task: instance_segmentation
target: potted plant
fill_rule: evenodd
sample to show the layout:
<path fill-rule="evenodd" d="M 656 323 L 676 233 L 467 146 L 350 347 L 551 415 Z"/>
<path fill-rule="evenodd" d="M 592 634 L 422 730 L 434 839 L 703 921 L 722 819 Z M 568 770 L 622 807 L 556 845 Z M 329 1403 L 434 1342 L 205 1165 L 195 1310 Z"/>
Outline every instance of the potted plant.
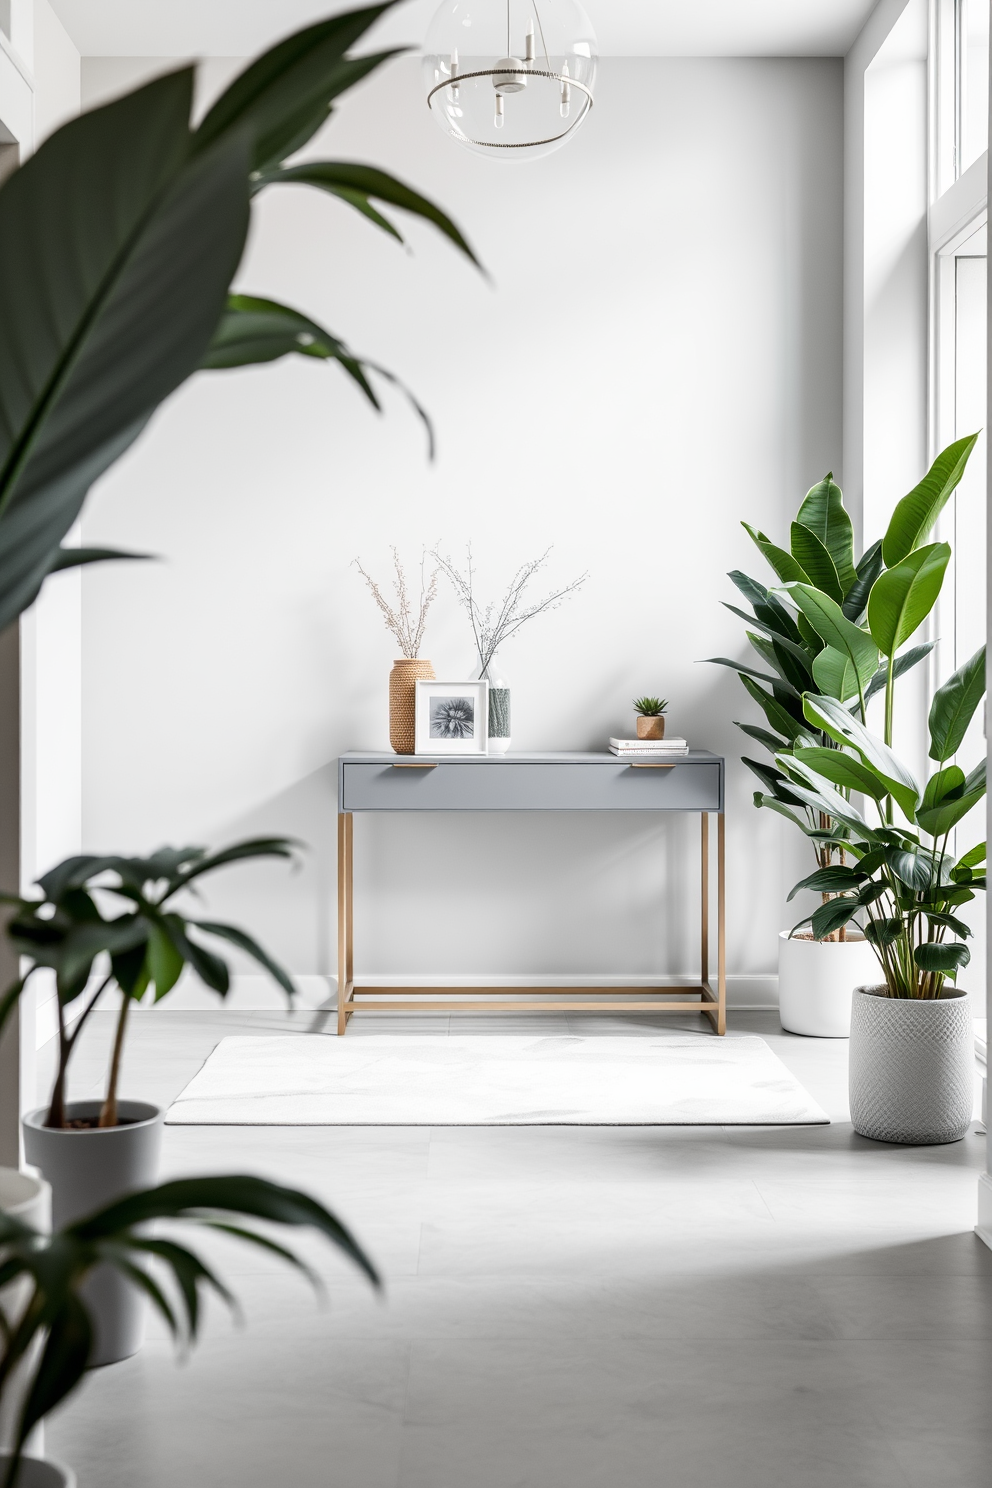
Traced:
<path fill-rule="evenodd" d="M 15 1406 L 9 1439 L 0 1453 L 0 1488 L 74 1488 L 75 1476 L 62 1464 L 22 1455 L 33 1428 L 76 1388 L 86 1369 L 92 1365 L 95 1329 L 87 1292 L 94 1275 L 105 1269 L 144 1293 L 160 1313 L 177 1343 L 186 1350 L 197 1338 L 203 1293 L 211 1290 L 232 1307 L 235 1300 L 223 1282 L 200 1257 L 158 1226 L 149 1234 L 150 1222 L 176 1221 L 231 1235 L 276 1255 L 303 1273 L 319 1291 L 320 1279 L 295 1253 L 245 1225 L 249 1219 L 276 1225 L 312 1227 L 351 1259 L 377 1288 L 380 1284 L 376 1269 L 347 1229 L 324 1207 L 309 1196 L 253 1176 L 227 1175 L 182 1179 L 131 1194 L 47 1235 L 16 1206 L 0 1208 L 0 1279 L 6 1290 L 0 1302 L 0 1411 Z M 150 1260 L 164 1275 L 146 1269 Z M 0 1198 L 5 1192 L 0 1171 Z"/>
<path fill-rule="evenodd" d="M 647 696 L 632 700 L 636 715 L 636 734 L 638 739 L 659 740 L 664 738 L 665 728 L 665 715 L 668 705 L 668 700 Z"/>
<path fill-rule="evenodd" d="M 973 1101 L 973 1067 L 970 1006 L 967 994 L 948 980 L 971 959 L 965 942 L 972 932 L 956 912 L 986 886 L 984 841 L 956 859 L 949 850 L 949 834 L 986 795 L 985 759 L 968 776 L 951 761 L 985 692 L 985 648 L 981 649 L 935 693 L 929 717 L 930 757 L 938 766 L 922 788 L 890 749 L 890 742 L 873 735 L 835 698 L 807 694 L 803 709 L 812 724 L 830 735 L 835 748 L 801 745 L 778 759 L 795 792 L 816 810 L 825 811 L 848 828 L 847 862 L 829 869 L 829 885 L 835 897 L 814 915 L 814 930 L 822 935 L 861 916 L 883 978 L 855 990 L 851 1033 L 850 1094 L 854 1130 L 877 1140 L 917 1144 L 960 1140 L 970 1123 Z M 860 791 L 879 819 L 870 823 L 848 798 Z M 813 877 L 819 887 L 825 876 L 823 869 Z"/>
<path fill-rule="evenodd" d="M 146 859 L 83 855 L 68 859 L 38 880 L 38 897 L 0 896 L 0 901 L 14 908 L 4 932 L 26 970 L 0 1001 L 0 1029 L 32 976 L 43 968 L 55 972 L 59 1051 L 56 1077 L 48 1106 L 26 1114 L 22 1123 L 26 1159 L 41 1170 L 53 1189 L 53 1224 L 62 1227 L 99 1205 L 156 1180 L 164 1112 L 149 1102 L 119 1099 L 118 1091 L 129 1009 L 147 994 L 157 1002 L 170 992 L 187 966 L 223 998 L 231 985 L 228 965 L 202 938 L 230 942 L 255 959 L 291 997 L 295 988 L 287 975 L 248 934 L 234 926 L 188 915 L 180 897 L 206 875 L 234 862 L 265 857 L 291 857 L 292 845 L 282 838 L 246 840 L 209 855 L 203 848 L 163 848 Z M 141 1293 L 118 1272 L 103 1268 L 90 1279 L 87 1292 L 97 1325 L 92 1363 L 107 1363 L 129 1356 L 140 1346 L 143 1321 Z M 94 1008 L 116 991 L 119 997 L 116 1028 L 104 1100 L 68 1101 L 67 1079 L 72 1054 Z"/>
<path fill-rule="evenodd" d="M 838 747 L 830 734 L 809 721 L 802 702 L 807 691 L 830 696 L 865 720 L 868 703 L 884 690 L 886 717 L 891 721 L 894 682 L 929 655 L 934 643 L 907 644 L 935 603 L 950 550 L 944 543 L 921 546 L 960 479 L 977 436 L 969 436 L 941 451 L 924 479 L 896 507 L 888 533 L 855 560 L 852 523 L 831 473 L 808 492 L 791 526 L 788 550 L 778 547 L 762 532 L 742 523 L 780 582 L 770 589 L 738 570 L 729 575 L 752 609 L 750 614 L 730 603 L 727 607 L 747 623 L 747 638 L 761 662 L 760 668 L 719 656 L 710 660 L 736 670 L 744 687 L 763 710 L 767 727 L 740 722 L 736 725 L 772 755 L 771 763 L 743 757 L 762 785 L 753 802 L 793 821 L 811 842 L 817 871 L 802 883 L 821 894 L 821 906 L 810 922 L 779 933 L 779 997 L 781 1025 L 788 1031 L 808 1036 L 846 1037 L 850 1032 L 853 991 L 874 975 L 875 953 L 857 926 L 844 921 L 822 928 L 832 898 L 831 873 L 847 861 L 850 832 L 844 822 L 807 803 L 792 785 L 780 762 L 797 745 L 828 750 Z M 908 582 L 913 597 L 894 630 L 863 622 L 886 605 L 886 594 Z M 892 574 L 908 562 L 909 571 Z"/>

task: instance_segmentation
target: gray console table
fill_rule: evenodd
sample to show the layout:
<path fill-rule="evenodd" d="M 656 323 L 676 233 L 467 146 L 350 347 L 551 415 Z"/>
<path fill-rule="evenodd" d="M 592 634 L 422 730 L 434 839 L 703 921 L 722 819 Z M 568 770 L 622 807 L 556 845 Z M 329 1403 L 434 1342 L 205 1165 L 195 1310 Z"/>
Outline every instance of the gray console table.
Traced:
<path fill-rule="evenodd" d="M 338 1034 L 344 1034 L 349 1016 L 356 1010 L 492 1011 L 605 1010 L 697 1011 L 709 1018 L 717 1035 L 725 1033 L 725 868 L 724 759 L 705 751 L 693 751 L 676 761 L 622 760 L 609 753 L 524 753 L 473 759 L 353 752 L 341 756 L 338 763 Z M 634 811 L 699 813 L 701 817 L 701 972 L 699 985 L 651 988 L 652 1000 L 636 999 L 630 987 L 507 988 L 374 986 L 356 984 L 354 970 L 353 885 L 354 814 L 362 812 L 494 811 Z M 709 976 L 710 814 L 717 816 L 717 974 L 715 991 Z M 609 1000 L 575 1000 L 577 993 L 609 993 Z M 417 991 L 418 1000 L 402 1000 L 402 994 Z"/>

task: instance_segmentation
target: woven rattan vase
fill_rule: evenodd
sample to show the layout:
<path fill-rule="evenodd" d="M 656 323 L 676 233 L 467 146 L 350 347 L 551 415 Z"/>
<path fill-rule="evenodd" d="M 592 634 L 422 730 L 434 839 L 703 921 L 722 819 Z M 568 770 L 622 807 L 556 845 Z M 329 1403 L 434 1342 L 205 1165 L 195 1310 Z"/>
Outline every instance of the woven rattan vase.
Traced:
<path fill-rule="evenodd" d="M 961 1139 L 971 1123 L 974 1091 L 974 1054 L 969 997 L 960 989 L 946 988 L 938 1001 L 886 998 L 883 987 L 859 987 L 853 994 L 850 1052 L 850 1108 L 855 1131 L 874 1140 L 915 1145 L 948 1143 Z"/>
<path fill-rule="evenodd" d="M 389 735 L 391 745 L 395 752 L 402 754 L 413 754 L 415 750 L 415 684 L 417 680 L 435 680 L 435 673 L 431 661 L 419 659 L 398 659 L 394 663 L 389 679 Z"/>

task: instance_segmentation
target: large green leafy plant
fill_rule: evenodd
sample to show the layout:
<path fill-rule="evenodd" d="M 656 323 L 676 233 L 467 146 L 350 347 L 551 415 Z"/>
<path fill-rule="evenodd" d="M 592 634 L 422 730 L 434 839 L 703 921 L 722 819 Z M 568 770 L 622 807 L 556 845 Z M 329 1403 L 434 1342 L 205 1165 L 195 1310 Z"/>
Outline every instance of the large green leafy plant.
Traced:
<path fill-rule="evenodd" d="M 849 821 L 826 808 L 827 796 L 811 801 L 797 787 L 786 762 L 798 748 L 833 752 L 841 748 L 832 732 L 808 713 L 804 700 L 810 692 L 827 698 L 864 726 L 870 700 L 884 691 L 885 743 L 891 747 L 895 682 L 931 652 L 934 642 L 908 644 L 937 601 L 951 551 L 947 542 L 927 542 L 939 515 L 960 480 L 977 436 L 968 436 L 943 450 L 919 485 L 897 504 L 885 536 L 855 559 L 852 524 L 840 489 L 829 474 L 808 492 L 791 527 L 789 549 L 777 546 L 762 532 L 743 524 L 779 581 L 769 588 L 738 570 L 729 575 L 752 608 L 752 614 L 728 605 L 747 624 L 747 638 L 763 665 L 756 667 L 721 657 L 711 660 L 736 670 L 744 687 L 763 710 L 768 728 L 744 722 L 736 725 L 770 752 L 772 763 L 743 758 L 762 784 L 753 801 L 792 820 L 812 842 L 818 871 L 804 884 L 821 892 L 824 912 L 812 922 L 815 936 L 844 939 L 848 919 L 827 916 L 834 867 L 843 867 L 850 850 L 852 828 Z M 893 798 L 886 797 L 884 810 L 892 821 Z"/>
<path fill-rule="evenodd" d="M 106 1264 L 127 1278 L 150 1299 L 178 1343 L 192 1345 L 198 1335 L 202 1294 L 211 1290 L 231 1306 L 236 1305 L 230 1291 L 204 1260 L 169 1233 L 147 1228 L 152 1221 L 179 1221 L 240 1239 L 275 1255 L 304 1273 L 319 1291 L 320 1278 L 291 1251 L 245 1224 L 248 1219 L 283 1226 L 310 1226 L 339 1249 L 378 1287 L 376 1268 L 346 1228 L 323 1206 L 309 1196 L 256 1177 L 227 1175 L 178 1180 L 125 1197 L 51 1235 L 41 1234 L 14 1216 L 0 1212 L 0 1288 L 8 1288 L 0 1314 L 0 1397 L 10 1388 L 24 1389 L 14 1372 L 27 1361 L 29 1377 L 15 1429 L 14 1451 L 8 1463 L 3 1488 L 14 1484 L 19 1456 L 33 1427 L 79 1385 L 92 1348 L 93 1324 L 79 1291 L 94 1267 Z M 147 1269 L 149 1260 L 161 1273 Z"/>
<path fill-rule="evenodd" d="M 197 847 L 159 849 L 148 858 L 84 855 L 69 858 L 39 879 L 40 896 L 28 898 L 0 893 L 0 902 L 14 907 L 5 927 L 6 937 L 22 961 L 22 974 L 0 999 L 0 1030 L 33 975 L 44 968 L 54 972 L 58 1015 L 58 1067 L 45 1125 L 62 1129 L 68 1124 L 66 1102 L 69 1061 L 88 1018 L 108 990 L 119 988 L 120 1001 L 105 1098 L 98 1125 L 107 1128 L 118 1124 L 117 1094 L 129 1008 L 150 990 L 156 1003 L 170 992 L 187 966 L 223 998 L 229 992 L 230 972 L 227 963 L 201 939 L 228 941 L 255 959 L 292 998 L 296 990 L 286 972 L 246 932 L 226 923 L 192 916 L 182 906 L 199 879 L 235 862 L 266 857 L 291 858 L 294 844 L 276 837 L 245 840 L 213 853 Z M 71 1007 L 81 1000 L 79 1015 L 72 1020 Z"/>
<path fill-rule="evenodd" d="M 835 895 L 812 916 L 813 935 L 818 939 L 859 918 L 877 954 L 889 997 L 931 999 L 938 997 L 947 978 L 971 960 L 966 941 L 972 932 L 956 911 L 986 887 L 984 841 L 956 858 L 949 851 L 950 834 L 986 794 L 985 758 L 968 775 L 951 761 L 985 692 L 985 650 L 984 646 L 935 693 L 929 717 L 930 757 L 938 765 L 922 788 L 884 740 L 871 733 L 836 699 L 807 693 L 802 706 L 812 726 L 827 733 L 835 748 L 798 744 L 777 758 L 788 785 L 813 811 L 828 815 L 848 833 L 845 848 L 852 861 L 823 868 L 795 886 L 790 897 L 804 887 Z M 873 822 L 849 800 L 859 792 L 879 819 Z M 893 821 L 897 809 L 904 822 Z"/>
<path fill-rule="evenodd" d="M 369 365 L 311 317 L 270 299 L 229 292 L 244 249 L 253 197 L 279 184 L 307 185 L 343 201 L 396 239 L 401 235 L 374 203 L 391 205 L 430 221 L 474 262 L 472 251 L 453 222 L 432 203 L 381 170 L 355 162 L 289 160 L 325 123 L 339 97 L 396 53 L 352 57 L 348 51 L 393 2 L 332 17 L 292 35 L 251 64 L 224 92 L 195 129 L 190 124 L 194 71 L 186 66 L 64 125 L 0 189 L 0 629 L 31 604 L 46 577 L 60 568 L 120 555 L 103 549 L 60 548 L 94 481 L 134 442 L 160 403 L 198 368 L 229 368 L 294 354 L 337 362 L 378 408 Z"/>

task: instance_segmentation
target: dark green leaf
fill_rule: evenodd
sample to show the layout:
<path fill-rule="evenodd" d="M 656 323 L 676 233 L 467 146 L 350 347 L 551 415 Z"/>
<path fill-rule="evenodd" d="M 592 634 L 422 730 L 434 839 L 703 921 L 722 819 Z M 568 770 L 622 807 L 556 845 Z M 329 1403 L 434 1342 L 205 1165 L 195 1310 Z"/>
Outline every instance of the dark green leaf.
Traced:
<path fill-rule="evenodd" d="M 875 675 L 879 661 L 879 653 L 872 637 L 849 620 L 832 598 L 804 583 L 793 583 L 787 588 L 791 596 L 826 646 L 830 647 L 848 658 L 862 686 L 866 686 Z M 818 676 L 818 657 L 814 664 L 814 677 Z"/>
<path fill-rule="evenodd" d="M 853 557 L 853 529 L 850 517 L 844 506 L 841 489 L 833 480 L 831 472 L 822 481 L 810 489 L 797 514 L 797 521 L 815 535 L 827 553 L 844 594 L 849 592 L 857 577 Z M 793 553 L 802 560 L 793 542 Z M 813 577 L 812 570 L 804 564 L 808 573 Z"/>
<path fill-rule="evenodd" d="M 434 455 L 433 425 L 425 409 L 399 378 L 382 366 L 359 358 L 342 342 L 321 326 L 296 310 L 268 299 L 232 294 L 216 327 L 214 337 L 200 364 L 209 371 L 272 361 L 291 354 L 337 362 L 359 387 L 370 403 L 378 410 L 382 408 L 366 374 L 374 372 L 400 390 L 423 423 L 427 433 L 430 458 Z"/>
<path fill-rule="evenodd" d="M 788 901 L 792 900 L 797 893 L 805 889 L 819 892 L 838 893 L 852 890 L 864 882 L 865 874 L 856 869 L 840 864 L 819 869 L 795 885 L 788 896 Z"/>
<path fill-rule="evenodd" d="M 937 543 L 930 546 L 916 550 L 898 564 L 882 573 L 873 586 L 868 603 L 868 618 L 871 635 L 882 654 L 891 657 L 908 641 L 933 607 L 939 594 L 951 552 L 948 543 Z"/>
<path fill-rule="evenodd" d="M 923 892 L 929 888 L 935 877 L 934 864 L 929 855 L 913 853 L 898 849 L 890 849 L 885 856 L 885 860 L 892 873 L 903 883 L 916 892 Z"/>
<path fill-rule="evenodd" d="M 291 1000 L 296 994 L 296 988 L 286 971 L 266 953 L 251 936 L 229 924 L 196 920 L 190 922 L 205 933 L 222 938 L 239 947 L 265 968 Z"/>
<path fill-rule="evenodd" d="M 723 657 L 705 658 L 706 664 L 716 664 L 727 667 L 740 675 L 744 674 L 773 685 L 779 680 L 776 676 L 759 670 L 744 663 Z"/>
<path fill-rule="evenodd" d="M 755 808 L 767 808 L 784 817 L 808 834 L 809 830 L 808 823 L 803 821 L 794 811 L 784 804 L 760 792 L 755 792 L 752 797 Z"/>
<path fill-rule="evenodd" d="M 876 800 L 882 800 L 889 792 L 884 782 L 858 758 L 842 750 L 816 747 L 797 747 L 794 752 L 795 759 L 832 783 L 844 789 L 866 793 Z"/>
<path fill-rule="evenodd" d="M 854 623 L 860 623 L 866 607 L 870 590 L 883 568 L 880 539 L 868 548 L 857 566 L 857 577 L 847 593 L 842 606 L 845 616 Z"/>
<path fill-rule="evenodd" d="M 179 1218 L 197 1214 L 210 1216 L 216 1212 L 237 1213 L 261 1220 L 291 1226 L 310 1226 L 322 1233 L 355 1261 L 376 1286 L 380 1283 L 374 1267 L 346 1228 L 319 1203 L 308 1195 L 259 1178 L 245 1175 L 218 1175 L 175 1180 L 152 1189 L 129 1195 L 70 1227 L 69 1233 L 83 1240 L 92 1241 L 156 1219 Z"/>
<path fill-rule="evenodd" d="M 913 954 L 916 965 L 926 972 L 949 974 L 970 963 L 971 953 L 967 946 L 957 943 L 946 943 L 927 942 L 915 947 Z"/>
<path fill-rule="evenodd" d="M 152 555 L 99 547 L 58 548 L 48 570 L 49 574 L 98 562 L 119 560 L 138 561 L 152 561 Z"/>
<path fill-rule="evenodd" d="M 890 945 L 900 938 L 903 928 L 903 923 L 897 916 L 869 922 L 865 928 L 865 935 L 869 942 L 877 947 Z"/>
<path fill-rule="evenodd" d="M 930 810 L 948 798 L 959 798 L 963 794 L 965 783 L 965 773 L 957 766 L 950 766 L 935 773 L 927 782 L 921 803 L 921 809 Z"/>
<path fill-rule="evenodd" d="M 943 763 L 957 751 L 985 692 L 985 647 L 983 646 L 935 693 L 929 714 L 930 758 Z"/>
<path fill-rule="evenodd" d="M 829 901 L 818 907 L 811 918 L 810 923 L 814 939 L 821 940 L 850 921 L 858 911 L 859 906 L 856 899 L 848 898 L 840 898 Z"/>
<path fill-rule="evenodd" d="M 58 1310 L 51 1319 L 40 1362 L 31 1384 L 18 1428 L 16 1446 L 20 1451 L 33 1427 L 75 1388 L 85 1371 L 92 1345 L 92 1328 L 85 1307 L 71 1291 L 62 1297 Z"/>
<path fill-rule="evenodd" d="M 295 839 L 280 837 L 265 837 L 242 840 L 228 847 L 203 856 L 189 868 L 185 867 L 171 875 L 170 895 L 195 879 L 220 867 L 254 858 L 271 857 L 293 860 L 300 845 Z"/>
<path fill-rule="evenodd" d="M 794 740 L 804 734 L 804 727 L 788 711 L 748 676 L 739 673 L 742 684 L 762 709 L 772 728 L 790 740 Z"/>
<path fill-rule="evenodd" d="M 929 923 L 951 929 L 953 933 L 964 939 L 970 938 L 973 932 L 963 921 L 948 913 L 926 910 L 926 916 Z"/>
<path fill-rule="evenodd" d="M 972 869 L 986 861 L 986 843 L 982 842 L 969 850 L 959 858 L 956 867 L 960 869 Z"/>
<path fill-rule="evenodd" d="M 928 642 L 911 648 L 895 658 L 894 676 L 897 680 L 931 653 L 936 642 Z M 866 702 L 871 700 L 874 696 L 885 688 L 888 677 L 888 662 L 883 662 L 869 683 L 865 693 Z"/>
<path fill-rule="evenodd" d="M 771 753 L 775 754 L 788 748 L 788 742 L 776 735 L 755 725 L 741 723 L 735 721 L 735 726 L 741 729 L 746 734 L 769 749 Z"/>
<path fill-rule="evenodd" d="M 836 602 L 839 607 L 844 595 L 844 591 L 829 552 L 814 532 L 797 522 L 793 522 L 791 528 L 791 539 L 790 544 L 792 556 L 808 576 L 810 584 L 815 591 L 820 591 Z"/>
<path fill-rule="evenodd" d="M 155 1001 L 157 1002 L 171 990 L 178 980 L 184 968 L 185 960 L 162 925 L 153 922 L 150 927 L 147 951 L 148 971 L 149 977 L 155 988 Z"/>
<path fill-rule="evenodd" d="M 757 607 L 755 616 L 750 616 L 738 607 L 727 602 L 722 602 L 727 609 L 745 622 L 748 627 L 755 627 L 785 647 L 808 664 L 810 652 L 803 641 L 796 624 L 781 606 L 763 605 Z M 780 616 L 785 616 L 788 620 L 788 626 Z"/>
<path fill-rule="evenodd" d="M 890 570 L 899 564 L 927 538 L 944 506 L 960 480 L 979 435 L 975 434 L 955 441 L 938 455 L 924 479 L 896 505 L 883 542 L 883 555 L 886 566 Z M 881 647 L 890 655 L 890 648 Z"/>
<path fill-rule="evenodd" d="M 0 628 L 30 603 L 56 558 L 59 543 L 76 518 L 91 483 L 133 442 L 156 406 L 195 369 L 216 325 L 231 277 L 240 258 L 248 222 L 247 142 L 236 136 L 192 163 L 188 159 L 192 72 L 185 68 L 63 126 L 7 181 L 0 192 L 0 512 Z"/>
<path fill-rule="evenodd" d="M 859 723 L 839 701 L 828 697 L 808 695 L 804 698 L 804 709 L 807 719 L 832 737 L 837 743 L 850 746 L 860 754 L 863 761 L 873 772 L 877 773 L 909 820 L 913 820 L 920 793 L 915 780 L 886 745 Z"/>
<path fill-rule="evenodd" d="M 308 185 L 338 196 L 369 216 L 402 241 L 394 226 L 369 207 L 369 198 L 394 206 L 430 222 L 436 227 L 478 267 L 478 260 L 468 243 L 452 220 L 430 201 L 387 173 L 372 166 L 341 161 L 312 161 L 281 168 L 262 176 L 259 185 L 290 183 Z"/>
<path fill-rule="evenodd" d="M 767 602 L 769 596 L 767 588 L 739 570 L 729 571 L 728 576 L 743 595 L 754 606 Z"/>
<path fill-rule="evenodd" d="M 390 3 L 334 16 L 289 36 L 249 65 L 213 104 L 196 132 L 197 147 L 203 149 L 232 131 L 247 129 L 253 141 L 251 164 L 260 170 L 302 146 L 325 120 L 332 100 L 396 53 L 386 52 L 359 59 L 350 59 L 344 54 L 391 7 Z"/>
<path fill-rule="evenodd" d="M 791 555 L 775 545 L 761 532 L 742 521 L 742 525 L 782 582 L 795 582 L 809 583 L 809 577 L 801 566 Z"/>

